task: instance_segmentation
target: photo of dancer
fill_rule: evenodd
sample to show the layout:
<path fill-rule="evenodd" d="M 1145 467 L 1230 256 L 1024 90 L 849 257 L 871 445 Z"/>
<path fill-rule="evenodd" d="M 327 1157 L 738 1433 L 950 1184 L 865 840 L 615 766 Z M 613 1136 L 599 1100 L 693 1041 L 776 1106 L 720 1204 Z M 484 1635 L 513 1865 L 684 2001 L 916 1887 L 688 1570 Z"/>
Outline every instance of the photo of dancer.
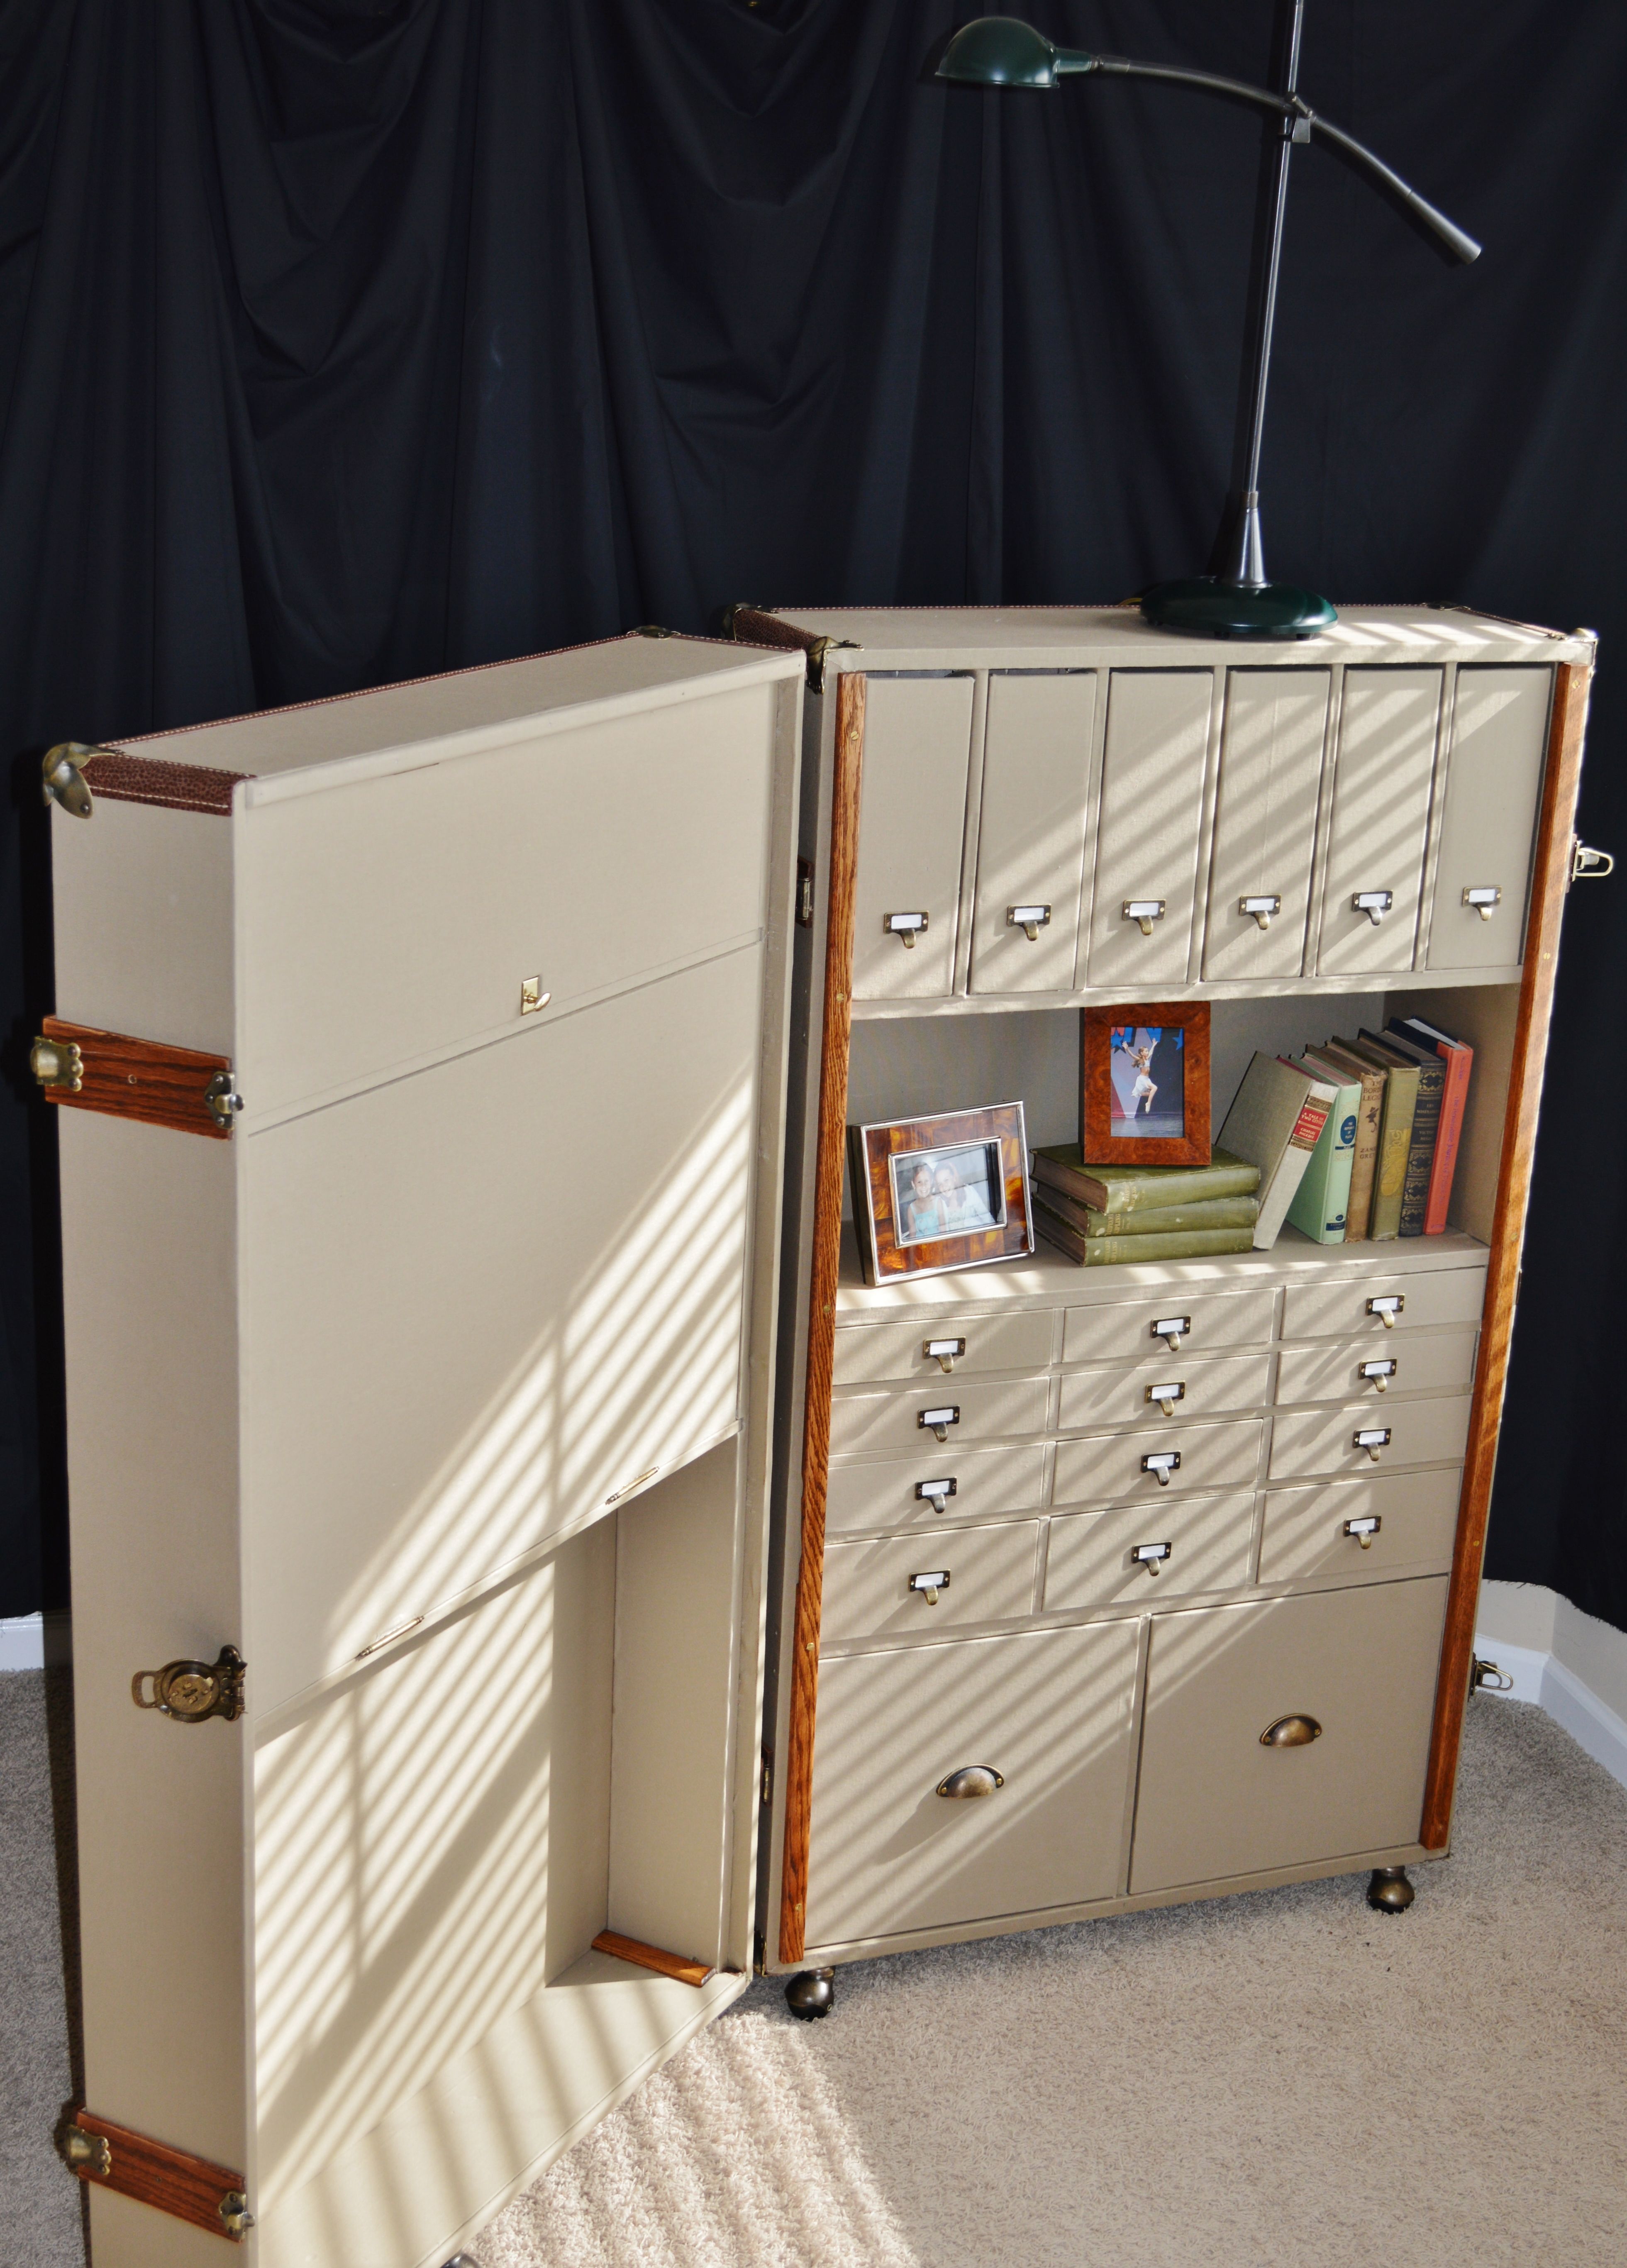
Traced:
<path fill-rule="evenodd" d="M 1184 1030 L 1179 1026 L 1137 1027 L 1115 1025 L 1109 1031 L 1109 1056 L 1111 1104 L 1110 1130 L 1115 1139 L 1181 1140 L 1186 1133 Z"/>

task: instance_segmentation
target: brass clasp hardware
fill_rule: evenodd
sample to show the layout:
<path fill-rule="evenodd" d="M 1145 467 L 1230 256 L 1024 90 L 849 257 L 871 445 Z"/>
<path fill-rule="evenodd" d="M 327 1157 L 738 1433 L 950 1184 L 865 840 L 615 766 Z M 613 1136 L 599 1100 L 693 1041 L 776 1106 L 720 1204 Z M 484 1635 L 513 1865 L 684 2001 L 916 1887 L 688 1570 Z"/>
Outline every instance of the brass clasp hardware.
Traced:
<path fill-rule="evenodd" d="M 973 1800 L 990 1796 L 1005 1785 L 1004 1777 L 995 1768 L 982 1765 L 962 1768 L 946 1776 L 938 1786 L 935 1792 L 939 1796 L 951 1800 Z"/>
<path fill-rule="evenodd" d="M 1168 1540 L 1160 1543 L 1134 1547 L 1130 1554 L 1132 1564 L 1142 1565 L 1152 1578 L 1160 1574 L 1161 1563 L 1167 1561 L 1172 1556 L 1173 1545 Z"/>
<path fill-rule="evenodd" d="M 935 1513 L 941 1514 L 947 1501 L 958 1493 L 958 1483 L 954 1476 L 926 1479 L 917 1484 L 914 1492 L 917 1500 L 930 1502 Z"/>
<path fill-rule="evenodd" d="M 1372 1297 L 1366 1302 L 1366 1312 L 1370 1315 L 1377 1317 L 1387 1329 L 1394 1329 L 1397 1316 L 1404 1311 L 1405 1300 L 1404 1295 L 1390 1294 Z"/>
<path fill-rule="evenodd" d="M 249 2211 L 245 2193 L 239 2191 L 229 2191 L 221 2197 L 217 2210 L 223 2229 L 228 2236 L 240 2241 L 256 2224 L 254 2215 Z"/>
<path fill-rule="evenodd" d="M 60 1088 L 77 1094 L 83 1089 L 83 1065 L 82 1050 L 77 1043 L 48 1040 L 43 1035 L 36 1038 L 30 1050 L 30 1066 L 33 1076 L 42 1088 Z"/>
<path fill-rule="evenodd" d="M 1364 1362 L 1359 1366 L 1358 1375 L 1361 1380 L 1372 1385 L 1378 1393 L 1381 1394 L 1387 1391 L 1388 1382 L 1397 1375 L 1398 1366 L 1395 1359 L 1382 1359 Z"/>
<path fill-rule="evenodd" d="M 1164 1343 L 1170 1352 L 1180 1352 L 1181 1340 L 1191 1332 L 1191 1318 L 1188 1315 L 1156 1320 L 1151 1324 L 1151 1335 Z"/>
<path fill-rule="evenodd" d="M 658 1466 L 648 1469 L 613 1492 L 604 1500 L 607 1506 L 614 1506 L 655 1477 L 661 1469 Z"/>
<path fill-rule="evenodd" d="M 914 949 L 917 935 L 924 933 L 929 928 L 929 913 L 924 910 L 908 912 L 890 913 L 884 916 L 884 933 L 896 937 L 907 949 Z"/>
<path fill-rule="evenodd" d="M 1394 903 L 1393 893 L 1388 889 L 1356 893 L 1351 898 L 1352 910 L 1366 913 L 1373 927 L 1379 926 L 1386 914 L 1392 909 Z"/>
<path fill-rule="evenodd" d="M 1371 1550 L 1374 1536 L 1381 1530 L 1381 1515 L 1367 1515 L 1346 1521 L 1344 1524 L 1343 1532 L 1346 1536 L 1357 1539 L 1363 1550 Z"/>
<path fill-rule="evenodd" d="M 212 1078 L 204 1091 L 203 1100 L 211 1115 L 220 1125 L 229 1129 L 235 1116 L 242 1111 L 245 1106 L 241 1094 L 236 1090 L 231 1072 L 219 1072 Z"/>
<path fill-rule="evenodd" d="M 952 1372 L 955 1359 L 965 1358 L 966 1342 L 963 1337 L 955 1338 L 929 1339 L 924 1343 L 923 1351 L 924 1359 L 937 1361 L 941 1372 L 946 1374 Z"/>
<path fill-rule="evenodd" d="M 1122 906 L 1122 918 L 1137 923 L 1143 935 L 1151 937 L 1155 922 L 1164 917 L 1167 905 L 1166 900 L 1126 900 Z"/>
<path fill-rule="evenodd" d="M 940 1444 L 947 1440 L 948 1428 L 959 1423 L 961 1412 L 958 1404 L 922 1410 L 917 1418 L 919 1429 L 931 1431 Z"/>
<path fill-rule="evenodd" d="M 178 1722 L 197 1724 L 217 1716 L 232 1722 L 244 1713 L 246 1664 L 235 1647 L 223 1646 L 214 1664 L 195 1660 L 173 1660 L 155 1671 L 138 1672 L 131 1681 L 132 1700 L 138 1708 L 155 1710 Z M 151 1680 L 152 1697 L 144 1697 L 141 1688 Z"/>
<path fill-rule="evenodd" d="M 540 976 L 521 978 L 519 1013 L 524 1016 L 538 1012 L 547 1005 L 551 998 L 551 992 L 543 990 Z"/>
<path fill-rule="evenodd" d="M 1275 1720 L 1260 1736 L 1260 1745 L 1276 1749 L 1308 1745 L 1322 1734 L 1322 1727 L 1318 1720 L 1307 1714 L 1293 1713 Z"/>
<path fill-rule="evenodd" d="M 1358 1450 L 1365 1449 L 1374 1463 L 1380 1462 L 1381 1449 L 1391 1442 L 1393 1430 L 1389 1427 L 1358 1429 L 1352 1438 L 1353 1447 Z"/>
<path fill-rule="evenodd" d="M 1586 845 L 1578 836 L 1573 840 L 1570 873 L 1572 881 L 1586 879 L 1604 879 L 1613 873 L 1616 863 L 1614 855 Z"/>
<path fill-rule="evenodd" d="M 1051 922 L 1051 908 L 1049 904 L 1032 904 L 1009 906 L 1006 914 L 1006 925 L 1022 928 L 1028 942 L 1037 941 L 1040 929 Z"/>
<path fill-rule="evenodd" d="M 910 1594 L 924 1595 L 927 1603 L 934 1608 L 939 1602 L 940 1592 L 947 1588 L 951 1580 L 950 1570 L 914 1573 L 909 1577 L 908 1587 Z"/>
<path fill-rule="evenodd" d="M 91 2132 L 71 2123 L 63 2132 L 62 2154 L 67 2166 L 77 2174 L 82 2170 L 106 2180 L 112 2171 L 112 2153 L 110 2142 L 106 2136 Z"/>
<path fill-rule="evenodd" d="M 1140 1461 L 1140 1468 L 1143 1472 L 1152 1474 L 1160 1487 L 1168 1487 L 1171 1473 L 1181 1467 L 1182 1460 L 1179 1451 L 1161 1451 L 1144 1455 Z"/>
<path fill-rule="evenodd" d="M 1461 902 L 1466 907 L 1476 909 L 1483 921 L 1490 921 L 1501 900 L 1500 887 L 1490 886 L 1463 888 Z"/>
<path fill-rule="evenodd" d="M 1184 1381 L 1150 1384 L 1145 1389 L 1145 1399 L 1150 1403 L 1157 1403 L 1166 1418 L 1173 1416 L 1176 1403 L 1185 1399 L 1186 1389 Z"/>
<path fill-rule="evenodd" d="M 1239 902 L 1239 914 L 1243 917 L 1252 917 L 1262 932 L 1269 929 L 1272 917 L 1281 913 L 1281 896 L 1273 894 L 1241 897 Z"/>
<path fill-rule="evenodd" d="M 1498 1692 L 1508 1692 L 1513 1690 L 1515 1681 L 1511 1675 L 1502 1672 L 1499 1666 L 1493 1661 L 1471 1655 L 1470 1690 L 1484 1690 Z"/>
<path fill-rule="evenodd" d="M 41 799 L 48 809 L 54 803 L 73 816 L 87 819 L 94 815 L 92 792 L 80 770 L 80 762 L 89 757 L 116 753 L 95 745 L 70 741 L 53 746 L 43 756 L 41 770 Z"/>

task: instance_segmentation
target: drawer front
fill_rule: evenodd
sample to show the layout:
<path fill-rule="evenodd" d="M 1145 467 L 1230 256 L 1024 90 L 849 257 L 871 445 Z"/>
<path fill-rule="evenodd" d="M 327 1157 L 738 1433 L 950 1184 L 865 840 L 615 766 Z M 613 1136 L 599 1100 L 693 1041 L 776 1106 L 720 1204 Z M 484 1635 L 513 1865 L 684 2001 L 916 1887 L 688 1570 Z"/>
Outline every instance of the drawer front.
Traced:
<path fill-rule="evenodd" d="M 1433 969 L 1513 966 L 1521 959 L 1523 925 L 1552 691 L 1552 671 L 1546 667 L 1470 667 L 1459 671 L 1438 869 L 1433 895 L 1427 963 Z M 1485 894 L 1495 891 L 1496 902 L 1486 905 Z"/>
<path fill-rule="evenodd" d="M 1199 825 L 1214 677 L 1209 671 L 1116 671 L 1111 675 L 1091 926 L 1090 985 L 1129 986 L 1126 998 L 1148 997 L 1145 987 L 1185 982 L 1195 903 Z M 1123 909 L 1127 902 L 1156 906 L 1148 935 Z"/>
<path fill-rule="evenodd" d="M 1475 1268 L 1381 1276 L 1375 1274 L 1329 1283 L 1321 1281 L 1288 1286 L 1285 1295 L 1283 1335 L 1285 1341 L 1337 1336 L 1390 1343 L 1404 1333 L 1422 1327 L 1479 1323 L 1484 1297 L 1484 1268 Z M 1400 1309 L 1385 1308 L 1384 1302 L 1400 1300 Z M 1387 1328 L 1384 1317 L 1388 1311 L 1394 1319 Z"/>
<path fill-rule="evenodd" d="M 1334 1473 L 1365 1477 L 1379 1467 L 1456 1460 L 1464 1454 L 1471 1398 L 1465 1395 L 1440 1399 L 1378 1403 L 1377 1397 L 1335 1410 L 1281 1416 L 1275 1419 L 1268 1477 L 1273 1480 Z M 1388 1432 L 1390 1439 L 1369 1447 L 1357 1443 L 1356 1434 Z"/>
<path fill-rule="evenodd" d="M 1054 1329 L 1052 1310 L 1029 1310 L 1005 1315 L 939 1319 L 925 1316 L 908 1323 L 838 1329 L 835 1340 L 834 1381 L 837 1386 L 898 1380 L 931 1383 L 945 1375 L 1035 1369 L 1052 1360 Z M 939 1347 L 940 1354 L 928 1354 L 929 1344 Z"/>
<path fill-rule="evenodd" d="M 932 1444 L 931 1452 L 907 1459 L 834 1464 L 828 1476 L 826 1516 L 827 1532 L 947 1527 L 970 1519 L 1040 1507 L 1045 1498 L 1044 1449 L 1041 1445 L 969 1451 L 958 1447 L 949 1453 Z"/>
<path fill-rule="evenodd" d="M 821 1628 L 823 1643 L 833 1645 L 869 1638 L 905 1634 L 931 1636 L 953 1627 L 1031 1616 L 1034 1612 L 1041 1524 L 1035 1520 L 987 1528 L 960 1528 L 935 1535 L 836 1543 L 825 1554 Z"/>
<path fill-rule="evenodd" d="M 1059 1425 L 1064 1432 L 1090 1425 L 1145 1425 L 1167 1415 L 1175 1422 L 1262 1406 L 1271 1399 L 1271 1357 L 1263 1353 L 1216 1360 L 1191 1361 L 1167 1356 L 1163 1362 L 1067 1373 L 1062 1379 Z"/>
<path fill-rule="evenodd" d="M 1417 1837 L 1447 1587 L 1446 1580 L 1432 1578 L 1153 1618 L 1130 1885 L 1137 1893 L 1407 1845 Z M 1292 1715 L 1309 1717 L 1321 1732 L 1304 1745 L 1263 1745 L 1261 1734 Z"/>
<path fill-rule="evenodd" d="M 1189 1428 L 1165 1423 L 1156 1430 L 1085 1436 L 1058 1444 L 1052 1500 L 1059 1506 L 1132 1499 L 1153 1506 L 1177 1493 L 1220 1488 L 1253 1487 L 1257 1477 L 1263 1420 L 1251 1419 Z M 1160 1469 L 1168 1476 L 1160 1484 Z"/>
<path fill-rule="evenodd" d="M 1064 1321 L 1063 1359 L 1067 1363 L 1145 1360 L 1171 1351 L 1184 1359 L 1271 1339 L 1276 1295 L 1269 1287 L 1219 1297 L 1182 1287 L 1152 1299 L 1068 1309 Z M 1170 1322 L 1177 1345 L 1171 1351 L 1157 1327 Z"/>
<path fill-rule="evenodd" d="M 1259 1580 L 1263 1585 L 1340 1574 L 1378 1581 L 1397 1572 L 1448 1571 L 1452 1562 L 1461 1489 L 1461 1470 L 1454 1468 L 1269 1491 L 1265 1496 Z"/>
<path fill-rule="evenodd" d="M 1241 1587 L 1248 1583 L 1255 1498 L 1252 1491 L 1175 1500 L 1168 1508 L 1149 1506 L 1058 1517 L 1050 1521 L 1042 1597 L 1046 1611 L 1101 1607 L 1127 1602 L 1153 1607 L 1179 1594 Z"/>
<path fill-rule="evenodd" d="M 944 998 L 952 990 L 968 783 L 974 680 L 968 674 L 936 678 L 868 678 L 855 909 L 853 998 Z M 925 930 L 888 928 L 892 917 L 925 915 Z"/>
<path fill-rule="evenodd" d="M 1402 970 L 1412 966 L 1443 678 L 1441 670 L 1362 668 L 1347 671 L 1334 778 L 1332 814 L 1317 967 L 1321 975 Z M 1353 902 L 1357 896 L 1387 892 L 1391 901 L 1375 921 Z"/>
<path fill-rule="evenodd" d="M 1138 1625 L 1130 1617 L 1115 1623 L 851 1656 L 821 1665 L 813 1772 L 807 1942 L 810 1959 L 820 1945 L 947 1926 L 1113 1896 L 1117 1885 L 1126 1802 Z M 935 1789 L 956 1771 L 982 1764 L 1000 1774 L 1005 1785 L 980 1800 L 942 1799 Z"/>
<path fill-rule="evenodd" d="M 1376 1410 L 1388 1410 L 1395 1394 L 1437 1393 L 1466 1389 L 1472 1382 L 1477 1332 L 1472 1330 L 1407 1335 L 1404 1343 L 1379 1347 L 1366 1338 L 1351 1344 L 1285 1348 L 1278 1359 L 1277 1404 L 1362 1400 Z M 1375 1366 L 1388 1364 L 1394 1366 L 1388 1373 Z"/>
<path fill-rule="evenodd" d="M 1068 992 L 1073 990 L 1084 865 L 1084 820 L 1099 681 L 1094 674 L 995 674 L 990 677 L 970 979 L 972 992 Z"/>
<path fill-rule="evenodd" d="M 888 1393 L 840 1395 L 833 1401 L 831 1415 L 832 1454 L 931 1454 L 947 1446 L 968 1440 L 1038 1433 L 1045 1431 L 1049 1392 L 1049 1379 L 1029 1379 L 998 1384 L 965 1382 L 948 1376 L 935 1389 L 912 1388 Z M 935 1412 L 942 1412 L 942 1443 L 930 1423 Z"/>
<path fill-rule="evenodd" d="M 1329 671 L 1233 669 L 1228 674 L 1214 845 L 1211 867 L 1203 966 L 1204 981 L 1255 976 L 1292 977 L 1302 973 L 1316 819 L 1331 679 Z M 1263 902 L 1253 911 L 1245 907 L 1248 899 Z"/>

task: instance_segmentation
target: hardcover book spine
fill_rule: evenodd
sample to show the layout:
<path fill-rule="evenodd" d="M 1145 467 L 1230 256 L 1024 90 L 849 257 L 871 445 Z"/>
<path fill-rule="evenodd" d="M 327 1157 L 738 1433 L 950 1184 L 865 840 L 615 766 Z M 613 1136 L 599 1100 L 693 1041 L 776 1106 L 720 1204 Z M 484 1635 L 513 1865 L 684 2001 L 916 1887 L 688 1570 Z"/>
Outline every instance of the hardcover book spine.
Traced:
<path fill-rule="evenodd" d="M 1253 1197 L 1226 1197 L 1128 1212 L 1108 1213 L 1079 1204 L 1058 1190 L 1046 1189 L 1042 1200 L 1080 1233 L 1088 1237 L 1181 1233 L 1193 1230 L 1251 1228 L 1258 1217 L 1258 1201 Z"/>
<path fill-rule="evenodd" d="M 1348 1204 L 1345 1236 L 1347 1241 L 1366 1241 L 1370 1233 L 1383 1103 L 1383 1080 L 1371 1076 L 1363 1080 Z"/>
<path fill-rule="evenodd" d="M 1404 1177 L 1399 1228 L 1401 1238 L 1425 1234 L 1432 1167 L 1441 1116 L 1446 1064 L 1437 1058 L 1419 1065 L 1414 1114 Z"/>
<path fill-rule="evenodd" d="M 1212 1256 L 1249 1251 L 1254 1239 L 1248 1226 L 1230 1229 L 1194 1230 L 1178 1233 L 1089 1237 L 1083 1235 L 1044 1204 L 1035 1204 L 1035 1225 L 1039 1233 L 1081 1265 L 1098 1266 Z"/>
<path fill-rule="evenodd" d="M 1370 1233 L 1371 1241 L 1391 1241 L 1399 1235 L 1417 1085 L 1416 1075 L 1394 1069 L 1385 1074 L 1383 1115 Z"/>
<path fill-rule="evenodd" d="M 1361 1093 L 1359 1085 L 1341 1086 L 1299 1189 L 1287 1211 L 1288 1222 L 1315 1241 L 1328 1245 L 1345 1241 L 1349 1192 Z"/>

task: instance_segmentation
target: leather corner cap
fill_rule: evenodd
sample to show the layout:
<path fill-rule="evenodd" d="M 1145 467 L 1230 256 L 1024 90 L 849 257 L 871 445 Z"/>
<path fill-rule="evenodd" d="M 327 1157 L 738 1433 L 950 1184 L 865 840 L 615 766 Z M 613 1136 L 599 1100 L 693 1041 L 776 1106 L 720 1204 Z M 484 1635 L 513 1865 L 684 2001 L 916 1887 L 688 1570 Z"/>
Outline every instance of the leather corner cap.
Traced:
<path fill-rule="evenodd" d="M 94 798 L 135 802 L 160 807 L 220 816 L 230 815 L 232 791 L 238 780 L 255 777 L 196 765 L 163 762 L 111 749 L 86 759 L 80 770 Z"/>

